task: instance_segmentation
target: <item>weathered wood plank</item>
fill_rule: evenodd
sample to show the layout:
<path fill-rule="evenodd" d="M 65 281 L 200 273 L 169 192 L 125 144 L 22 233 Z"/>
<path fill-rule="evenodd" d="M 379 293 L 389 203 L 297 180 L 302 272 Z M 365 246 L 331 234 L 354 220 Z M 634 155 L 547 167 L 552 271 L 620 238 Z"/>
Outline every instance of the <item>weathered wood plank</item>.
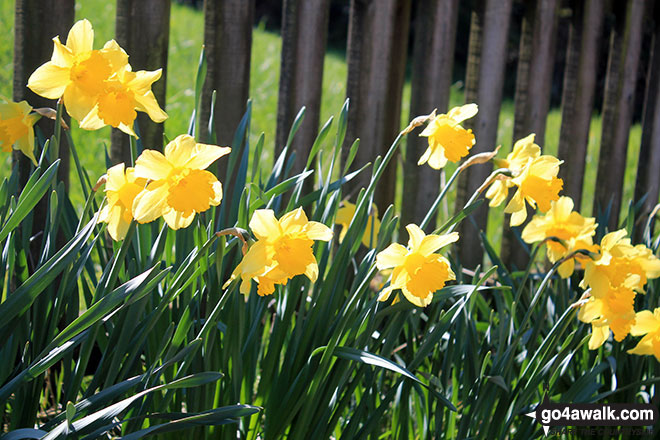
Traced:
<path fill-rule="evenodd" d="M 573 15 L 571 20 L 562 98 L 562 115 L 558 153 L 558 157 L 563 161 L 559 175 L 564 181 L 563 193 L 574 200 L 576 210 L 580 211 L 582 198 L 583 180 L 585 170 L 589 131 L 596 87 L 600 47 L 604 16 L 604 0 L 573 1 Z"/>
<path fill-rule="evenodd" d="M 608 225 L 610 230 L 617 229 L 622 198 L 628 139 L 632 120 L 635 92 L 641 45 L 642 22 L 647 4 L 646 0 L 631 0 L 614 4 L 617 23 L 611 33 L 609 57 L 604 99 L 600 154 L 596 184 L 594 209 L 593 213 L 597 215 L 610 209 Z"/>
<path fill-rule="evenodd" d="M 351 0 L 348 51 L 348 67 L 347 96 L 351 101 L 348 122 L 345 149 L 347 149 L 356 137 L 360 137 L 361 143 L 352 168 L 361 166 L 368 162 L 373 162 L 377 155 L 383 156 L 400 130 L 401 101 L 404 78 L 411 5 L 411 0 Z M 396 185 L 396 163 L 394 159 L 386 168 L 375 196 L 375 202 L 382 211 L 393 202 Z M 369 173 L 363 173 L 358 178 L 351 182 L 348 191 L 355 191 L 368 183 Z"/>
<path fill-rule="evenodd" d="M 413 60 L 411 90 L 410 119 L 423 114 L 428 114 L 436 107 L 440 113 L 448 111 L 451 86 L 458 14 L 458 0 L 422 0 L 415 4 Z M 400 228 L 402 233 L 406 225 L 412 222 L 418 224 L 422 221 L 438 194 L 440 181 L 440 172 L 426 165 L 419 167 L 417 162 L 428 146 L 427 138 L 418 137 L 419 131 L 408 135 L 404 168 L 403 193 Z M 428 226 L 430 230 L 435 229 L 435 221 Z"/>
<path fill-rule="evenodd" d="M 129 55 L 129 62 L 134 71 L 143 70 L 156 70 L 162 68 L 162 77 L 152 85 L 152 90 L 161 108 L 165 109 L 170 19 L 170 0 L 118 0 L 117 4 L 115 33 L 117 42 Z M 136 121 L 140 131 L 140 138 L 144 148 L 162 150 L 164 124 L 153 122 L 146 113 L 138 112 Z M 129 164 L 130 157 L 129 136 L 117 129 L 113 129 L 111 137 L 111 160 L 115 163 L 125 162 Z"/>

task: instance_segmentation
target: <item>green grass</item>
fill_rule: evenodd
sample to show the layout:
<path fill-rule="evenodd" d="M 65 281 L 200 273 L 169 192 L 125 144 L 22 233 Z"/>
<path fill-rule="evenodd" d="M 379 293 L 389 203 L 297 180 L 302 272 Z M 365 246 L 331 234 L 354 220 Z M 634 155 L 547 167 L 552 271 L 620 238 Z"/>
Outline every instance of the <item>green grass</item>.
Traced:
<path fill-rule="evenodd" d="M 203 16 L 201 12 L 172 3 L 166 110 L 170 117 L 165 123 L 165 133 L 170 139 L 186 132 L 194 104 L 194 82 L 203 35 L 199 30 L 203 28 Z M 263 26 L 257 26 L 253 35 L 250 94 L 253 104 L 251 135 L 254 139 L 263 131 L 266 135 L 263 161 L 271 162 L 276 122 L 281 42 L 278 34 L 264 31 Z M 347 70 L 343 54 L 330 51 L 325 57 L 321 117 L 321 123 L 338 113 L 345 98 L 345 85 Z M 109 127 L 92 133 L 74 127 L 73 136 L 84 166 L 93 180 L 104 173 L 104 149 L 109 147 Z M 115 3 L 98 0 L 77 1 L 76 19 L 88 18 L 95 28 L 95 46 L 99 47 L 114 36 Z M 0 25 L 7 30 L 6 37 L 0 43 L 0 94 L 11 97 L 12 76 L 14 1 L 0 0 Z M 591 126 L 583 195 L 583 214 L 590 214 L 592 209 L 601 127 L 601 116 L 594 116 Z M 641 127 L 635 124 L 630 134 L 624 193 L 623 211 L 627 210 L 627 201 L 632 199 L 641 134 Z M 512 101 L 504 101 L 499 119 L 498 142 L 503 146 L 502 155 L 511 150 L 514 106 Z M 550 154 L 556 154 L 562 114 L 559 109 L 552 109 L 548 117 L 544 150 Z M 497 247 L 500 242 L 503 207 L 492 210 L 488 233 Z M 409 119 L 410 81 L 404 87 L 401 125 L 405 126 Z M 459 85 L 454 85 L 449 103 L 453 106 L 463 103 L 463 92 Z M 72 185 L 72 198 L 82 206 L 82 198 L 77 185 Z M 2 176 L 10 169 L 9 159 L 4 157 Z M 402 196 L 400 187 L 397 201 Z"/>

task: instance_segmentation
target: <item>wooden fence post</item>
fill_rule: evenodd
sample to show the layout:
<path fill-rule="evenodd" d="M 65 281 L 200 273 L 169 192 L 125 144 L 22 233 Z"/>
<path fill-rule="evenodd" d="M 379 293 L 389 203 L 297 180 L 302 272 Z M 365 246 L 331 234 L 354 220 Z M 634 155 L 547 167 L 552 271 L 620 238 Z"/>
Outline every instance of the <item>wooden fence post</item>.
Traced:
<path fill-rule="evenodd" d="M 285 145 L 293 120 L 301 107 L 306 106 L 305 117 L 289 149 L 296 154 L 293 172 L 297 173 L 302 171 L 306 165 L 307 157 L 318 132 L 319 126 L 322 88 L 323 67 L 326 45 L 330 0 L 284 0 L 282 36 L 282 50 L 276 136 L 276 151 L 281 151 Z M 310 186 L 313 182 L 309 178 L 306 183 Z"/>
<path fill-rule="evenodd" d="M 212 93 L 216 90 L 216 99 L 213 113 L 216 140 L 219 145 L 230 146 L 235 132 L 247 108 L 247 101 L 249 97 L 250 67 L 252 40 L 252 31 L 254 11 L 254 0 L 204 0 L 205 23 L 204 28 L 205 53 L 207 60 L 207 72 L 202 94 L 201 119 L 203 128 L 198 132 L 202 133 L 201 141 L 210 142 L 206 137 L 206 129 L 210 116 Z M 220 160 L 218 164 L 219 175 L 224 178 L 226 171 L 227 161 Z"/>
<path fill-rule="evenodd" d="M 466 102 L 478 102 L 479 112 L 475 119 L 474 127 L 476 142 L 470 154 L 493 150 L 496 145 L 498 119 L 502 98 L 508 36 L 512 4 L 512 0 L 481 0 L 483 4 L 483 11 L 478 4 L 471 22 L 483 30 L 475 33 L 471 30 L 468 60 L 468 70 L 466 74 Z M 462 223 L 459 229 L 461 236 L 458 246 L 460 263 L 466 267 L 475 267 L 482 262 L 483 252 L 478 231 L 486 231 L 488 216 L 487 206 L 484 204 L 474 211 L 471 217 Z M 462 188 L 457 194 L 456 203 L 457 209 L 461 209 L 469 198 L 487 178 L 491 171 L 490 166 L 478 165 L 467 169 L 464 173 Z M 478 84 L 476 101 L 469 89 L 474 73 L 475 64 L 478 64 Z M 480 44 L 473 42 L 473 35 L 475 39 L 479 36 Z M 478 57 L 479 61 L 469 61 Z"/>
<path fill-rule="evenodd" d="M 415 5 L 413 58 L 411 90 L 410 119 L 423 114 L 428 114 L 436 107 L 441 114 L 448 109 L 452 76 L 458 14 L 458 0 L 421 0 Z M 440 172 L 426 165 L 419 167 L 417 162 L 428 146 L 427 139 L 417 136 L 420 132 L 416 131 L 408 136 L 404 166 L 403 197 L 401 211 L 400 235 L 408 223 L 420 224 L 439 193 Z M 429 226 L 429 230 L 435 230 L 434 220 Z"/>
<path fill-rule="evenodd" d="M 516 86 L 513 142 L 532 133 L 536 133 L 535 142 L 543 147 L 547 115 L 549 110 L 553 68 L 557 17 L 557 0 L 535 0 L 526 2 L 526 10 L 522 25 Z M 509 215 L 505 215 L 502 244 L 501 257 L 505 263 L 519 268 L 526 267 L 529 257 L 516 237 L 516 233 L 520 234 L 526 223 L 514 229 L 509 226 Z"/>
<path fill-rule="evenodd" d="M 162 77 L 152 85 L 152 90 L 161 108 L 165 109 L 166 88 L 170 14 L 170 0 L 117 0 L 115 35 L 117 42 L 129 54 L 129 62 L 134 71 L 143 70 L 156 70 L 162 67 Z M 139 129 L 140 139 L 144 148 L 162 150 L 164 124 L 153 122 L 146 113 L 139 112 L 136 119 Z M 111 140 L 111 159 L 113 163 L 130 163 L 129 136 L 117 129 L 112 129 Z"/>
<path fill-rule="evenodd" d="M 39 66 L 50 60 L 53 52 L 52 38 L 58 35 L 64 43 L 69 31 L 73 24 L 75 0 L 17 0 L 15 4 L 14 47 L 14 58 L 13 101 L 27 100 L 32 107 L 47 107 L 56 108 L 56 102 L 37 95 L 27 88 L 28 78 Z M 64 136 L 60 146 L 59 154 L 61 160 L 58 172 L 58 179 L 64 182 L 67 189 L 69 184 L 69 147 Z M 21 153 L 17 152 L 13 154 L 13 161 L 18 162 L 20 188 L 26 183 L 29 175 L 31 161 Z M 39 122 L 38 126 L 47 138 L 52 135 L 54 127 L 54 121 L 43 117 Z"/>
<path fill-rule="evenodd" d="M 574 200 L 575 210 L 579 211 L 581 207 L 582 191 L 591 118 L 596 87 L 599 52 L 604 16 L 604 0 L 575 0 L 573 4 L 573 15 L 571 19 L 561 106 L 562 112 L 558 157 L 563 160 L 559 175 L 564 181 L 563 193 Z"/>
<path fill-rule="evenodd" d="M 611 34 L 609 55 L 603 109 L 601 144 L 593 213 L 597 215 L 604 212 L 611 206 L 608 224 L 610 230 L 617 229 L 622 198 L 627 147 L 633 111 L 635 90 L 641 45 L 642 24 L 647 2 L 643 0 L 630 0 L 626 2 L 614 3 L 616 15 L 619 19 Z"/>
<path fill-rule="evenodd" d="M 404 78 L 411 5 L 411 0 L 351 0 L 348 46 L 348 65 L 347 96 L 351 99 L 345 147 L 346 150 L 357 136 L 362 140 L 354 162 L 353 169 L 375 160 L 377 155 L 383 156 L 400 130 L 401 101 Z M 396 162 L 394 159 L 385 170 L 374 198 L 381 212 L 394 201 L 396 182 Z M 367 184 L 371 172 L 365 172 L 351 182 L 348 190 L 356 193 L 359 188 Z"/>
<path fill-rule="evenodd" d="M 645 194 L 647 197 L 638 215 L 638 219 L 636 223 L 635 234 L 637 241 L 641 240 L 647 217 L 658 202 L 660 190 L 660 175 L 658 171 L 660 167 L 660 5 L 655 4 L 653 18 L 653 34 L 651 46 L 651 57 L 647 77 L 642 126 L 642 134 L 640 151 L 638 163 L 634 197 L 634 201 L 638 202 Z"/>

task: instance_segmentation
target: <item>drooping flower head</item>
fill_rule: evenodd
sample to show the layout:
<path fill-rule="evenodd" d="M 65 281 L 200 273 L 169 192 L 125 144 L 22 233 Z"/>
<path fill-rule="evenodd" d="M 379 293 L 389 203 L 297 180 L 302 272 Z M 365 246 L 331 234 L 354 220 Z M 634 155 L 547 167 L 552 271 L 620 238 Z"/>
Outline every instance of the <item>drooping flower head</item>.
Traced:
<path fill-rule="evenodd" d="M 29 78 L 28 87 L 37 94 L 49 99 L 57 99 L 61 98 L 69 115 L 80 122 L 82 128 L 93 130 L 109 124 L 135 136 L 131 127 L 136 116 L 135 110 L 144 111 L 156 122 L 161 122 L 168 117 L 160 108 L 150 90 L 151 84 L 160 77 L 160 69 L 154 72 L 131 72 L 127 53 L 113 40 L 107 42 L 101 50 L 93 50 L 94 31 L 90 22 L 86 19 L 76 22 L 69 32 L 65 46 L 61 43 L 59 37 L 53 38 L 54 50 L 51 60 L 38 68 Z"/>
<path fill-rule="evenodd" d="M 460 107 L 456 107 L 452 109 L 446 114 L 441 114 L 435 117 L 422 132 L 420 136 L 428 137 L 429 146 L 418 162 L 418 166 L 428 162 L 429 166 L 435 169 L 441 169 L 446 165 L 447 161 L 458 162 L 463 157 L 467 156 L 470 150 L 475 143 L 475 137 L 471 130 L 463 128 L 460 123 L 467 119 L 471 118 L 477 114 L 479 107 L 475 104 L 467 104 Z"/>
<path fill-rule="evenodd" d="M 522 239 L 528 243 L 540 242 L 550 237 L 559 238 L 562 242 L 551 240 L 546 242 L 548 259 L 553 263 L 578 250 L 584 250 L 596 253 L 598 247 L 593 244 L 593 237 L 597 226 L 594 218 L 586 218 L 573 210 L 574 202 L 570 197 L 561 197 L 556 202 L 552 202 L 550 209 L 545 215 L 535 215 L 531 221 L 524 229 L 522 233 Z M 583 263 L 587 261 L 584 256 L 577 255 L 558 266 L 558 272 L 564 278 L 568 278 L 573 272 L 576 260 Z"/>
<path fill-rule="evenodd" d="M 142 71 L 132 72 L 131 65 L 127 64 L 105 83 L 105 89 L 99 96 L 94 107 L 80 123 L 81 128 L 91 130 L 99 129 L 107 125 L 117 128 L 130 135 L 137 137 L 132 128 L 133 123 L 137 115 L 136 110 L 147 113 L 154 122 L 160 123 L 167 119 L 168 115 L 160 108 L 151 88 L 153 83 L 160 79 L 162 72 L 162 68 L 155 71 Z M 112 40 L 105 45 L 118 51 L 122 49 Z"/>
<path fill-rule="evenodd" d="M 376 206 L 374 203 L 371 208 L 371 213 L 368 217 L 367 222 L 362 239 L 362 243 L 367 247 L 375 246 L 380 228 L 380 221 L 378 218 L 378 211 Z M 354 217 L 355 217 L 356 205 L 347 201 L 342 202 L 343 206 L 338 209 L 335 221 L 335 223 L 341 226 L 339 241 L 342 242 Z"/>
<path fill-rule="evenodd" d="M 636 314 L 635 322 L 630 331 L 631 336 L 644 336 L 635 347 L 627 352 L 631 354 L 642 355 L 654 355 L 659 362 L 660 360 L 660 308 L 657 308 L 652 312 L 648 310 L 641 311 Z"/>
<path fill-rule="evenodd" d="M 384 289 L 379 296 L 379 301 L 384 301 L 388 299 L 393 290 L 400 289 L 405 297 L 416 306 L 423 307 L 431 303 L 434 292 L 444 287 L 446 281 L 455 279 L 455 275 L 451 269 L 449 261 L 441 255 L 434 253 L 441 248 L 458 240 L 459 236 L 456 232 L 444 235 L 426 235 L 417 225 L 409 224 L 406 228 L 410 236 L 407 248 L 395 242 L 378 254 L 376 258 L 376 265 L 379 270 L 393 269 L 390 280 L 390 286 Z"/>
<path fill-rule="evenodd" d="M 196 214 L 206 211 L 212 206 L 218 206 L 222 199 L 222 186 L 214 174 L 205 169 L 218 159 L 230 152 L 232 148 L 196 143 L 194 138 L 188 135 L 180 135 L 165 147 L 165 154 L 152 150 L 144 150 L 135 163 L 135 176 L 150 180 L 145 189 L 136 196 L 132 210 L 134 218 L 141 223 L 153 221 L 162 216 L 170 228 L 175 229 L 184 228 L 190 225 Z"/>
<path fill-rule="evenodd" d="M 268 209 L 256 210 L 251 218 L 249 226 L 257 240 L 250 248 L 225 285 L 226 288 L 236 277 L 241 277 L 240 291 L 245 295 L 249 294 L 252 280 L 256 281 L 258 285 L 257 293 L 261 296 L 272 294 L 276 284 L 284 285 L 294 276 L 304 274 L 314 283 L 318 276 L 318 267 L 312 248 L 314 240 L 329 241 L 332 237 L 332 230 L 324 224 L 309 220 L 301 207 L 286 214 L 279 220 L 275 217 L 274 212 Z"/>
<path fill-rule="evenodd" d="M 108 224 L 107 230 L 112 238 L 116 241 L 123 240 L 133 219 L 132 212 L 132 206 L 136 197 L 145 187 L 147 180 L 143 178 L 136 177 L 134 168 L 126 168 L 122 163 L 112 167 L 107 170 L 107 180 L 105 186 L 105 192 L 107 199 L 107 205 L 103 207 L 99 216 L 98 222 L 104 222 Z"/>
<path fill-rule="evenodd" d="M 34 149 L 35 139 L 33 126 L 39 120 L 40 116 L 35 113 L 30 114 L 32 108 L 25 100 L 18 103 L 3 100 L 0 104 L 0 147 L 3 152 L 10 153 L 13 148 L 19 150 L 33 162 L 36 167 L 37 161 L 34 155 Z"/>
<path fill-rule="evenodd" d="M 509 188 L 515 187 L 516 191 L 504 211 L 511 214 L 511 226 L 517 226 L 523 223 L 527 217 L 526 203 L 533 208 L 537 207 L 543 212 L 549 211 L 552 201 L 557 201 L 564 182 L 557 176 L 561 162 L 557 158 L 547 155 L 540 155 L 540 149 L 534 142 L 533 134 L 515 143 L 513 152 L 508 155 L 506 160 L 495 160 L 497 165 L 509 168 L 512 174 L 510 178 L 504 177 L 494 181 L 485 195 L 490 199 L 490 206 L 499 206 L 507 197 Z"/>
<path fill-rule="evenodd" d="M 637 293 L 642 291 L 648 279 L 660 277 L 660 260 L 644 245 L 632 245 L 626 235 L 625 228 L 608 234 L 601 239 L 599 255 L 593 260 L 587 262 L 581 287 L 591 289 L 591 298 L 582 308 L 578 316 L 580 320 L 598 327 L 598 333 L 594 329 L 589 345 L 590 349 L 598 348 L 606 339 L 611 328 L 617 341 L 621 341 L 628 335 L 635 323 L 634 300 Z"/>

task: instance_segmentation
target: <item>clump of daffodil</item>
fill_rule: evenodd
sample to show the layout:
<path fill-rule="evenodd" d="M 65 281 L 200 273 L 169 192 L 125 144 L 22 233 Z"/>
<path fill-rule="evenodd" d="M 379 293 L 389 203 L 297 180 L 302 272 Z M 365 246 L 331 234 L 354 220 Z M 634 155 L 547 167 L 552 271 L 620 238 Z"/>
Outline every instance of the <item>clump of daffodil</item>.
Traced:
<path fill-rule="evenodd" d="M 626 230 L 622 229 L 608 234 L 601 240 L 599 253 L 593 261 L 587 262 L 581 287 L 590 288 L 591 297 L 581 309 L 578 317 L 581 321 L 592 324 L 592 334 L 589 344 L 589 349 L 595 349 L 601 346 L 609 335 L 609 329 L 613 332 L 615 340 L 622 341 L 630 332 L 635 322 L 634 300 L 637 293 L 642 291 L 648 279 L 660 277 L 660 260 L 644 245 L 632 245 L 626 235 Z"/>
<path fill-rule="evenodd" d="M 294 276 L 304 274 L 314 283 L 318 276 L 318 266 L 312 248 L 314 240 L 327 241 L 331 240 L 333 234 L 330 228 L 319 222 L 309 221 L 302 207 L 286 214 L 280 220 L 276 218 L 273 211 L 268 209 L 256 210 L 251 218 L 249 226 L 257 240 L 248 250 L 224 287 L 228 286 L 233 280 L 241 276 L 240 292 L 245 295 L 249 295 L 252 279 L 258 284 L 257 293 L 261 296 L 272 294 L 276 284 L 284 285 Z"/>
<path fill-rule="evenodd" d="M 420 135 L 428 138 L 429 147 L 418 161 L 418 166 L 428 162 L 429 166 L 435 169 L 441 169 L 446 165 L 447 161 L 458 162 L 463 157 L 467 156 L 470 150 L 475 143 L 475 137 L 471 130 L 463 128 L 460 123 L 467 119 L 471 118 L 477 114 L 479 107 L 475 104 L 467 104 L 460 107 L 456 107 L 452 109 L 446 114 L 441 114 L 432 119 Z"/>
<path fill-rule="evenodd" d="M 107 203 L 100 212 L 98 223 L 103 222 L 108 224 L 107 229 L 111 237 L 116 241 L 123 240 L 133 219 L 132 212 L 133 203 L 136 197 L 144 188 L 147 182 L 145 178 L 136 177 L 134 168 L 126 168 L 123 163 L 111 167 L 107 171 L 107 179 L 105 185 L 105 191 Z"/>
<path fill-rule="evenodd" d="M 140 223 L 147 223 L 162 216 L 170 228 L 175 229 L 184 228 L 190 225 L 196 215 L 220 204 L 223 195 L 222 186 L 214 174 L 205 169 L 218 159 L 230 152 L 232 148 L 198 143 L 190 135 L 180 135 L 166 146 L 164 154 L 154 150 L 146 150 L 136 159 L 134 176 L 150 180 L 146 188 L 135 197 L 132 209 L 133 217 Z"/>
<path fill-rule="evenodd" d="M 448 280 L 454 280 L 455 276 L 447 259 L 436 252 L 443 247 L 458 240 L 459 236 L 456 232 L 444 235 L 427 235 L 416 225 L 410 224 L 406 226 L 409 235 L 409 240 L 407 248 L 395 242 L 378 254 L 376 258 L 376 265 L 379 270 L 393 269 L 390 278 L 390 286 L 384 289 L 379 296 L 378 301 L 384 301 L 388 299 L 393 290 L 400 289 L 407 300 L 420 308 L 432 303 L 433 293 L 442 288 Z"/>
<path fill-rule="evenodd" d="M 80 122 L 83 129 L 96 129 L 106 125 L 111 125 L 131 135 L 135 135 L 131 127 L 136 116 L 135 110 L 146 111 L 155 122 L 161 122 L 168 117 L 159 107 L 150 89 L 152 83 L 160 77 L 161 71 L 148 72 L 142 71 L 133 73 L 128 62 L 128 54 L 113 40 L 107 42 L 101 50 L 93 50 L 94 31 L 90 22 L 86 19 L 76 22 L 69 32 L 65 46 L 61 43 L 59 37 L 53 38 L 54 50 L 51 60 L 38 68 L 29 78 L 28 87 L 37 94 L 49 99 L 57 99 L 61 98 L 69 115 Z"/>
<path fill-rule="evenodd" d="M 593 238 L 597 225 L 594 218 L 585 218 L 577 212 L 573 211 L 574 203 L 572 199 L 564 196 L 559 198 L 556 202 L 552 202 L 549 211 L 544 215 L 535 215 L 531 221 L 524 229 L 522 233 L 522 239 L 528 243 L 539 242 L 553 237 L 562 241 L 550 240 L 546 242 L 548 259 L 554 263 L 578 250 L 583 250 L 594 252 L 599 248 L 593 244 Z M 576 260 L 582 263 L 586 262 L 588 257 L 576 255 L 561 264 L 557 270 L 562 278 L 567 278 L 573 273 Z"/>
<path fill-rule="evenodd" d="M 498 206 L 507 198 L 509 188 L 516 188 L 514 195 L 506 207 L 505 212 L 511 214 L 511 226 L 517 226 L 523 223 L 527 217 L 526 202 L 533 208 L 537 207 L 543 212 L 549 211 L 552 201 L 556 201 L 563 186 L 563 180 L 557 177 L 561 161 L 550 155 L 540 155 L 540 147 L 534 143 L 534 133 L 515 143 L 513 151 L 503 160 L 494 159 L 495 164 L 501 168 L 508 168 L 512 177 L 499 176 L 490 186 L 486 194 L 490 201 L 489 205 L 493 207 Z"/>
<path fill-rule="evenodd" d="M 0 104 L 0 147 L 3 152 L 11 153 L 12 148 L 19 150 L 33 162 L 36 167 L 37 161 L 34 155 L 34 149 L 35 139 L 33 126 L 39 120 L 40 116 L 35 113 L 31 113 L 32 108 L 25 100 L 17 103 L 3 100 Z"/>
<path fill-rule="evenodd" d="M 375 245 L 380 228 L 380 221 L 378 218 L 378 211 L 376 205 L 372 203 L 371 213 L 368 217 L 367 222 L 362 239 L 362 243 L 367 247 L 371 247 Z M 335 219 L 335 223 L 341 226 L 339 238 L 340 243 L 342 242 L 355 215 L 356 205 L 347 201 L 343 201 L 343 205 L 339 208 Z"/>
<path fill-rule="evenodd" d="M 635 318 L 635 324 L 631 327 L 630 334 L 633 336 L 644 336 L 635 347 L 627 352 L 631 354 L 642 355 L 654 355 L 659 362 L 660 360 L 660 308 L 656 308 L 654 311 L 646 310 L 638 312 Z"/>

